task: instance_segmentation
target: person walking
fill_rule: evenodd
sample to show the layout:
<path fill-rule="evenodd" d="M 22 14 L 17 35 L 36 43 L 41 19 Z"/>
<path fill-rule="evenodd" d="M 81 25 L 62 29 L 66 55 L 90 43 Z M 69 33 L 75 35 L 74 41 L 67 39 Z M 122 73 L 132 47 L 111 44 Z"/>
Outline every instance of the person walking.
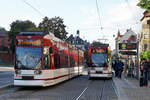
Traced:
<path fill-rule="evenodd" d="M 118 61 L 114 61 L 113 70 L 114 68 L 115 73 L 115 77 L 118 77 L 118 69 L 117 65 Z"/>
<path fill-rule="evenodd" d="M 138 85 L 143 86 L 144 86 L 144 75 L 143 68 L 145 67 L 143 67 L 146 60 L 144 59 L 146 58 L 142 58 L 140 64 L 140 73 L 141 71 L 140 76 L 140 84 Z"/>
<path fill-rule="evenodd" d="M 145 60 L 143 63 L 143 69 L 144 81 L 144 86 L 147 87 L 148 85 L 148 80 L 150 67 L 150 61 L 149 60 Z"/>
<path fill-rule="evenodd" d="M 121 78 L 123 70 L 123 66 L 124 66 L 123 62 L 120 60 L 119 60 L 116 65 L 118 74 L 117 77 Z"/>

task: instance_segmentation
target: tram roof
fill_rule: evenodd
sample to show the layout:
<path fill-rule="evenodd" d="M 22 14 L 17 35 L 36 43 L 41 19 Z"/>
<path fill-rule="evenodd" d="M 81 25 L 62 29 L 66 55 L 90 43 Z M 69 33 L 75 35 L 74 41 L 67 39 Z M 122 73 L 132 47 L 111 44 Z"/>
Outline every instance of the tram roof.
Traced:
<path fill-rule="evenodd" d="M 49 34 L 49 32 L 47 31 L 26 31 L 24 32 L 20 32 L 18 35 L 28 36 L 29 35 L 42 36 L 47 35 L 45 34 Z"/>

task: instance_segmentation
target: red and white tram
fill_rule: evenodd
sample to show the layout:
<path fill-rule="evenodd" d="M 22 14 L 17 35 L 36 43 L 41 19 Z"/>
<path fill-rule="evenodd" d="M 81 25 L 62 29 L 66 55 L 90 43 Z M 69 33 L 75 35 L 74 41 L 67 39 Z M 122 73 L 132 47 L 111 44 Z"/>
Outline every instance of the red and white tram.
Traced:
<path fill-rule="evenodd" d="M 102 45 L 94 46 L 89 46 L 88 53 L 88 72 L 89 78 L 95 77 L 99 77 L 112 78 L 112 73 L 111 58 L 108 56 L 110 55 L 108 51 L 109 51 L 109 45 L 107 44 L 100 44 Z"/>
<path fill-rule="evenodd" d="M 17 41 L 15 51 L 15 70 L 14 81 L 14 85 L 19 86 L 50 86 L 71 78 L 82 73 L 83 69 L 83 60 L 84 52 L 80 50 L 71 45 L 70 45 L 63 41 L 57 38 L 52 34 L 51 34 L 44 32 L 20 32 L 16 37 Z"/>

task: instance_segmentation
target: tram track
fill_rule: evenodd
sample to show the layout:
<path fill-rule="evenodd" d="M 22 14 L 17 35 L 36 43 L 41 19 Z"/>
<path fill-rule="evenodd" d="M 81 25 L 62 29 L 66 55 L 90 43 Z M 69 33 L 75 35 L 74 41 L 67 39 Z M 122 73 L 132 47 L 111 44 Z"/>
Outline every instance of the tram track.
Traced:
<path fill-rule="evenodd" d="M 82 92 L 75 100 L 79 100 L 80 98 L 83 94 L 88 88 L 87 86 Z"/>
<path fill-rule="evenodd" d="M 92 85 L 96 85 L 94 84 L 97 83 L 97 81 L 101 81 L 100 82 L 102 86 L 98 87 L 97 87 L 100 91 L 100 95 L 98 96 L 97 94 L 96 96 L 101 99 L 98 100 L 103 100 L 103 93 L 105 86 L 105 80 L 90 80 L 90 81 L 87 86 L 87 87 L 84 88 L 82 92 L 81 90 L 81 92 L 77 98 L 73 100 L 92 100 L 89 98 L 85 96 L 89 93 L 90 89 L 92 89 Z M 83 97 L 81 96 L 86 95 Z M 96 97 L 96 99 L 96 100 L 98 99 Z M 94 83 L 94 82 L 95 82 L 96 83 Z M 86 92 L 87 92 L 87 93 L 86 94 Z M 94 99 L 94 100 L 95 100 L 95 99 Z"/>
<path fill-rule="evenodd" d="M 0 99 L 11 100 L 9 99 L 14 100 L 18 99 L 21 100 L 118 100 L 116 99 L 109 99 L 105 98 L 110 94 L 107 92 L 109 91 L 113 92 L 114 91 L 112 87 L 111 80 L 102 80 L 98 79 L 88 80 L 88 77 L 86 76 L 81 76 L 76 78 L 75 78 L 71 80 L 64 82 L 54 86 L 46 87 L 12 87 L 5 90 L 0 91 Z M 109 95 L 113 94 L 115 94 L 116 93 L 112 93 Z M 108 90 L 108 89 L 112 88 L 110 89 L 112 90 Z M 110 98 L 112 97 L 110 95 L 110 97 L 108 96 Z"/>
<path fill-rule="evenodd" d="M 73 100 L 80 100 L 80 98 L 89 87 L 89 86 L 92 82 L 92 80 L 90 80 L 86 87 L 82 90 L 84 91 L 81 91 L 81 92 L 77 98 Z"/>
<path fill-rule="evenodd" d="M 103 95 L 105 87 L 105 83 L 106 84 L 104 79 L 104 84 L 101 91 L 100 96 L 100 100 L 103 100 Z"/>
<path fill-rule="evenodd" d="M 92 80 L 87 87 L 84 88 L 80 93 L 76 99 L 73 100 L 118 100 L 118 94 L 117 96 L 115 89 L 114 91 L 113 82 L 112 80 L 99 80 L 95 79 L 97 80 Z"/>

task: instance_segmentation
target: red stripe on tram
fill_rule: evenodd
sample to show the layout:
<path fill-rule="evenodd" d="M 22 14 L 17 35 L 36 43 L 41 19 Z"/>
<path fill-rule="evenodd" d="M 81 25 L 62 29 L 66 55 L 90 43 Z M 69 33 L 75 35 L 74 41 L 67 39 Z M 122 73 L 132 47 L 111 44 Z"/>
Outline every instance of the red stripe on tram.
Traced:
<path fill-rule="evenodd" d="M 53 80 L 57 79 L 71 75 L 72 74 L 65 74 L 67 75 L 57 76 L 59 77 L 50 78 L 38 79 L 14 79 L 17 80 L 42 80 L 46 81 L 49 80 Z"/>

